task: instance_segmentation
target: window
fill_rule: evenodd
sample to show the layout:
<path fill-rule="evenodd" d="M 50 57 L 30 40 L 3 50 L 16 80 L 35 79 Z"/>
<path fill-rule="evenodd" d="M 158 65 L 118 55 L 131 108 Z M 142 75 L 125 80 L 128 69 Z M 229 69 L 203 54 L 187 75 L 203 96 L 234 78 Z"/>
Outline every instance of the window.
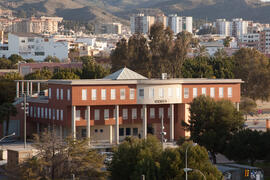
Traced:
<path fill-rule="evenodd" d="M 81 114 L 80 116 L 80 110 L 76 110 L 76 121 L 79 121 L 80 119 Z"/>
<path fill-rule="evenodd" d="M 133 128 L 133 136 L 137 136 L 138 134 L 138 128 Z"/>
<path fill-rule="evenodd" d="M 86 137 L 86 129 L 85 128 L 81 130 L 81 137 Z"/>
<path fill-rule="evenodd" d="M 37 117 L 40 118 L 40 107 L 38 107 L 37 110 Z"/>
<path fill-rule="evenodd" d="M 141 119 L 144 119 L 144 110 L 145 109 L 141 108 Z"/>
<path fill-rule="evenodd" d="M 57 109 L 56 112 L 56 120 L 59 120 L 59 109 Z"/>
<path fill-rule="evenodd" d="M 53 118 L 52 116 L 53 120 L 55 120 L 55 109 L 52 109 L 52 114 Z"/>
<path fill-rule="evenodd" d="M 137 119 L 137 110 L 138 109 L 134 108 L 132 110 L 132 119 Z"/>
<path fill-rule="evenodd" d="M 44 111 L 44 116 L 46 120 L 48 117 L 47 112 L 47 108 L 45 108 Z"/>
<path fill-rule="evenodd" d="M 120 89 L 120 99 L 123 100 L 125 99 L 125 89 Z"/>
<path fill-rule="evenodd" d="M 59 99 L 59 89 L 57 88 L 56 93 L 56 97 L 58 101 Z"/>
<path fill-rule="evenodd" d="M 96 89 L 92 89 L 92 100 L 96 100 L 97 98 L 97 93 Z"/>
<path fill-rule="evenodd" d="M 51 108 L 49 108 L 49 119 L 51 119 Z"/>
<path fill-rule="evenodd" d="M 102 89 L 101 92 L 101 98 L 102 100 L 106 100 L 106 89 Z"/>
<path fill-rule="evenodd" d="M 168 88 L 168 97 L 172 97 L 172 88 Z"/>
<path fill-rule="evenodd" d="M 184 98 L 189 98 L 189 88 L 184 88 Z"/>
<path fill-rule="evenodd" d="M 41 111 L 41 118 L 44 118 L 44 108 L 42 106 Z"/>
<path fill-rule="evenodd" d="M 98 129 L 95 129 L 95 133 L 98 133 Z"/>
<path fill-rule="evenodd" d="M 103 129 L 100 129 L 100 133 L 103 133 Z"/>
<path fill-rule="evenodd" d="M 63 121 L 63 110 L 60 110 L 60 120 Z"/>
<path fill-rule="evenodd" d="M 51 99 L 51 89 L 50 87 L 48 93 L 49 99 Z"/>
<path fill-rule="evenodd" d="M 177 98 L 180 98 L 180 88 L 176 88 L 176 94 Z"/>
<path fill-rule="evenodd" d="M 67 99 L 69 102 L 70 98 L 70 89 L 68 89 L 67 92 Z"/>
<path fill-rule="evenodd" d="M 197 88 L 193 88 L 193 98 L 196 98 L 197 96 Z"/>
<path fill-rule="evenodd" d="M 44 56 L 45 54 L 45 52 L 35 52 L 35 56 Z"/>
<path fill-rule="evenodd" d="M 139 97 L 143 98 L 144 96 L 144 89 L 139 89 Z"/>
<path fill-rule="evenodd" d="M 232 87 L 228 87 L 228 97 L 232 97 Z"/>
<path fill-rule="evenodd" d="M 211 87 L 213 88 L 210 88 L 210 97 L 215 97 L 215 88 Z"/>
<path fill-rule="evenodd" d="M 105 109 L 104 112 L 104 120 L 108 120 L 109 118 L 109 109 Z"/>
<path fill-rule="evenodd" d="M 100 110 L 99 109 L 95 109 L 94 112 L 94 120 L 99 120 L 100 118 Z"/>
<path fill-rule="evenodd" d="M 164 113 L 164 109 L 163 108 L 159 108 L 159 118 L 161 119 L 163 117 Z"/>
<path fill-rule="evenodd" d="M 128 109 L 124 109 L 122 110 L 123 116 L 124 121 L 125 120 L 128 119 Z"/>
<path fill-rule="evenodd" d="M 222 98 L 224 96 L 223 91 L 223 87 L 220 87 L 219 90 L 219 97 Z"/>
<path fill-rule="evenodd" d="M 87 108 L 85 111 L 85 115 L 84 119 L 87 120 L 88 116 L 87 114 L 88 114 Z"/>
<path fill-rule="evenodd" d="M 63 100 L 63 89 L 61 89 L 60 92 L 60 99 Z"/>
<path fill-rule="evenodd" d="M 150 108 L 150 118 L 155 118 L 155 108 Z"/>
<path fill-rule="evenodd" d="M 154 88 L 149 88 L 149 98 L 154 98 Z"/>
<path fill-rule="evenodd" d="M 82 89 L 82 100 L 87 100 L 87 89 Z"/>
<path fill-rule="evenodd" d="M 115 89 L 111 89 L 111 100 L 115 100 L 116 98 L 116 90 Z"/>
<path fill-rule="evenodd" d="M 159 97 L 162 98 L 164 97 L 164 88 L 159 88 Z"/>
<path fill-rule="evenodd" d="M 206 88 L 202 88 L 202 95 L 206 95 Z"/>
<path fill-rule="evenodd" d="M 124 128 L 119 128 L 119 136 L 124 136 Z"/>
<path fill-rule="evenodd" d="M 130 98 L 131 100 L 135 99 L 135 89 L 131 88 L 130 91 Z"/>
<path fill-rule="evenodd" d="M 168 116 L 170 119 L 171 115 L 171 108 L 169 106 L 167 113 L 168 111 Z"/>
<path fill-rule="evenodd" d="M 36 117 L 36 107 L 34 107 L 34 117 Z"/>
<path fill-rule="evenodd" d="M 30 110 L 30 117 L 33 117 L 33 107 L 31 105 Z"/>
<path fill-rule="evenodd" d="M 126 136 L 130 136 L 131 134 L 131 128 L 126 128 Z"/>

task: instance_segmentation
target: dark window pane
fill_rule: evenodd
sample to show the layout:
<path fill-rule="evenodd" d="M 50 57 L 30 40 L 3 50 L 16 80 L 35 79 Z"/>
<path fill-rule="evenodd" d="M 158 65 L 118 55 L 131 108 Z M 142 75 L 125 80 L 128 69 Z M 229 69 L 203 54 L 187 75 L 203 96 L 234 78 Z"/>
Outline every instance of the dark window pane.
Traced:
<path fill-rule="evenodd" d="M 137 136 L 138 134 L 138 128 L 133 128 L 133 136 Z"/>
<path fill-rule="evenodd" d="M 119 128 L 119 136 L 124 136 L 124 128 Z"/>
<path fill-rule="evenodd" d="M 132 135 L 131 134 L 131 129 L 130 128 L 126 128 L 126 136 Z"/>

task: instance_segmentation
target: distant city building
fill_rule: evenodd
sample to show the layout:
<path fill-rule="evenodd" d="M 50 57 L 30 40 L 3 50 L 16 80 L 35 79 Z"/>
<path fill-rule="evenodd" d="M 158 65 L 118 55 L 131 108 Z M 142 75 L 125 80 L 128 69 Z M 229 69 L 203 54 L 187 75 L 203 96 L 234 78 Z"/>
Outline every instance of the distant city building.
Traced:
<path fill-rule="evenodd" d="M 167 19 L 167 26 L 171 28 L 171 29 L 174 33 L 175 34 L 179 34 L 177 33 L 182 32 L 183 28 L 183 21 L 182 17 L 180 17 L 175 14 L 171 15 L 169 15 Z"/>
<path fill-rule="evenodd" d="M 141 33 L 146 34 L 150 32 L 150 28 L 155 22 L 155 17 L 153 16 L 147 16 L 143 14 L 135 14 L 137 15 L 133 15 L 130 19 L 131 27 L 131 32 L 132 34 L 137 33 Z"/>
<path fill-rule="evenodd" d="M 227 19 L 217 19 L 215 23 L 215 24 L 217 30 L 217 34 L 228 36 L 230 36 L 230 22 L 228 21 L 225 20 Z"/>
<path fill-rule="evenodd" d="M 191 17 L 182 17 L 183 21 L 183 26 L 182 24 L 183 30 L 184 31 L 186 31 L 192 33 L 193 31 L 193 18 Z"/>
<path fill-rule="evenodd" d="M 122 34 L 122 24 L 120 23 L 110 23 L 102 24 L 98 23 L 100 24 L 95 24 L 95 34 Z"/>
<path fill-rule="evenodd" d="M 246 21 L 245 21 L 241 18 L 234 18 L 236 19 L 232 19 L 231 26 L 230 31 L 231 29 L 231 36 L 235 37 L 239 37 L 245 34 L 247 34 L 248 30 L 248 23 L 250 22 Z"/>
<path fill-rule="evenodd" d="M 167 26 L 167 17 L 163 14 L 159 14 L 155 16 L 155 22 L 158 22 L 163 24 L 164 28 L 168 27 Z"/>
<path fill-rule="evenodd" d="M 0 8 L 0 17 L 12 17 L 12 11 L 11 10 L 7 10 L 3 9 Z"/>

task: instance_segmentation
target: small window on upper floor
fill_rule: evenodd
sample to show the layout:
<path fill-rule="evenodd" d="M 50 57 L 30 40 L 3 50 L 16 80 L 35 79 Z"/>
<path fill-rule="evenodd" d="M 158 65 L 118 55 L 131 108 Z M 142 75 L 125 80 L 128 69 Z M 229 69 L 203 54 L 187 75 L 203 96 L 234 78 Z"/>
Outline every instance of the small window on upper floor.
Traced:
<path fill-rule="evenodd" d="M 197 88 L 193 88 L 193 98 L 196 98 L 197 96 Z"/>
<path fill-rule="evenodd" d="M 206 95 L 206 88 L 202 88 L 202 95 Z"/>
<path fill-rule="evenodd" d="M 123 109 L 122 112 L 123 120 L 129 119 L 128 118 L 128 109 Z"/>
<path fill-rule="evenodd" d="M 168 88 L 168 97 L 172 97 L 173 92 L 172 94 L 172 88 Z"/>
<path fill-rule="evenodd" d="M 116 98 L 116 89 L 111 89 L 111 100 L 115 100 Z"/>
<path fill-rule="evenodd" d="M 56 97 L 58 101 L 59 99 L 59 89 L 57 87 L 56 92 Z"/>
<path fill-rule="evenodd" d="M 49 88 L 48 93 L 49 99 L 51 99 L 51 88 Z"/>
<path fill-rule="evenodd" d="M 224 97 L 223 88 L 224 87 L 220 87 L 219 90 L 219 97 L 222 98 Z"/>
<path fill-rule="evenodd" d="M 184 98 L 189 98 L 189 88 L 184 88 Z"/>
<path fill-rule="evenodd" d="M 135 98 L 135 90 L 136 89 L 132 88 L 130 90 L 130 100 L 136 99 Z"/>
<path fill-rule="evenodd" d="M 94 120 L 100 120 L 100 110 L 99 109 L 95 109 L 94 112 Z"/>
<path fill-rule="evenodd" d="M 63 100 L 63 89 L 60 89 L 60 99 Z"/>
<path fill-rule="evenodd" d="M 164 97 L 164 88 L 159 88 L 159 97 L 162 98 Z"/>
<path fill-rule="evenodd" d="M 149 88 L 149 98 L 154 98 L 154 88 Z"/>
<path fill-rule="evenodd" d="M 97 98 L 97 90 L 96 89 L 92 89 L 92 100 L 96 100 Z"/>
<path fill-rule="evenodd" d="M 144 89 L 139 89 L 139 97 L 143 98 L 144 96 Z"/>
<path fill-rule="evenodd" d="M 70 89 L 67 89 L 67 99 L 69 102 L 70 98 Z"/>
<path fill-rule="evenodd" d="M 150 118 L 155 118 L 155 108 L 150 108 Z"/>
<path fill-rule="evenodd" d="M 120 99 L 123 100 L 125 99 L 125 89 L 120 89 Z"/>
<path fill-rule="evenodd" d="M 228 97 L 232 97 L 232 87 L 228 87 Z"/>
<path fill-rule="evenodd" d="M 215 89 L 216 88 L 212 87 L 210 89 L 210 97 L 214 98 L 215 96 Z"/>
<path fill-rule="evenodd" d="M 87 89 L 82 89 L 82 100 L 87 100 Z"/>
<path fill-rule="evenodd" d="M 108 120 L 109 118 L 109 109 L 104 109 L 104 120 Z"/>
<path fill-rule="evenodd" d="M 101 89 L 101 98 L 102 100 L 106 100 L 106 89 Z"/>

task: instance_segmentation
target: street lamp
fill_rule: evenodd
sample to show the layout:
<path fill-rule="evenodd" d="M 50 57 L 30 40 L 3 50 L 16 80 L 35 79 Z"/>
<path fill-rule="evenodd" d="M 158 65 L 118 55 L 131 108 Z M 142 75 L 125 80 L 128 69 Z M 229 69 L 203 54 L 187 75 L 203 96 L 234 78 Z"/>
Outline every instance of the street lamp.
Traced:
<path fill-rule="evenodd" d="M 188 180 L 188 172 L 191 171 L 192 171 L 192 169 L 187 167 L 187 153 L 190 146 L 194 147 L 194 146 L 198 145 L 195 143 L 191 143 L 193 144 L 188 144 L 187 148 L 186 146 L 185 157 L 185 166 L 184 170 L 186 175 L 186 180 Z"/>
<path fill-rule="evenodd" d="M 5 138 L 10 137 L 15 135 L 15 132 L 12 133 L 12 134 L 5 136 L 4 137 L 0 139 L 0 142 L 5 139 Z"/>

